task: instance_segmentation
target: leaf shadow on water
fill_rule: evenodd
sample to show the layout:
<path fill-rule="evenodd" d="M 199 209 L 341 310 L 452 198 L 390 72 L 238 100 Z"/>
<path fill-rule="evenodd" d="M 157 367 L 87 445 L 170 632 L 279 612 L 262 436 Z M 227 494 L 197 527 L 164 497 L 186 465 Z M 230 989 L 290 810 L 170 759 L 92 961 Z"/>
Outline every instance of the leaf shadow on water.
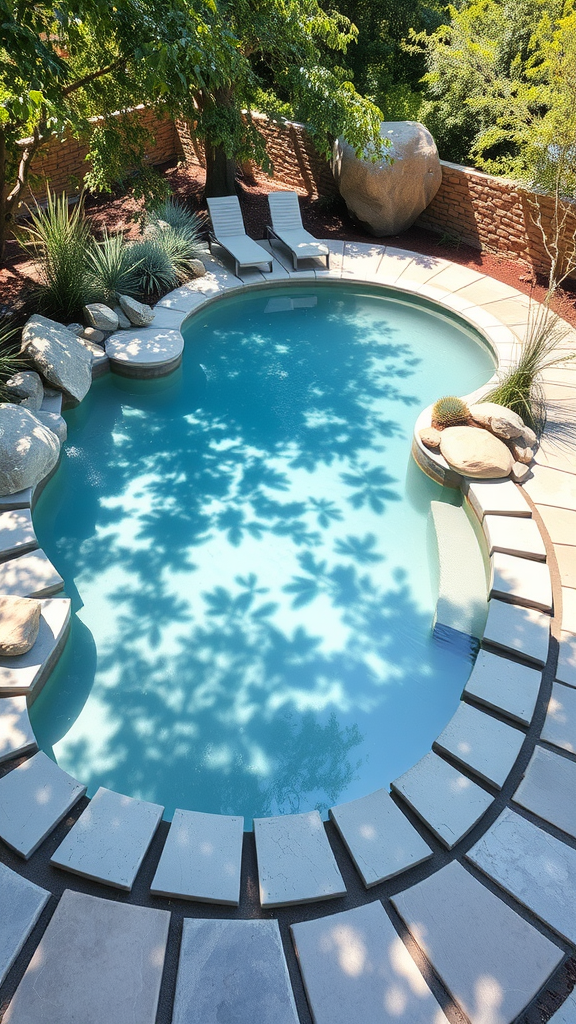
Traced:
<path fill-rule="evenodd" d="M 401 715 L 402 689 L 407 686 L 426 712 L 443 665 L 423 664 L 421 647 L 411 639 L 430 630 L 429 616 L 421 611 L 401 574 L 387 590 L 377 585 L 370 571 L 383 560 L 375 533 L 346 534 L 333 543 L 329 559 L 323 558 L 329 529 L 346 521 L 350 507 L 381 515 L 402 497 L 403 484 L 373 459 L 400 432 L 394 404 L 418 405 L 409 383 L 417 361 L 409 344 L 397 340 L 394 328 L 348 320 L 349 342 L 336 348 L 331 331 L 290 331 L 280 344 L 274 331 L 248 331 L 230 323 L 213 339 L 196 320 L 187 333 L 186 371 L 163 384 L 99 380 L 83 404 L 68 415 L 70 439 L 61 469 L 40 500 L 37 516 L 38 538 L 64 577 L 76 611 L 81 613 L 82 593 L 103 581 L 110 630 L 99 646 L 96 672 L 93 658 L 65 657 L 31 711 L 40 744 L 50 748 L 58 731 L 54 723 L 72 722 L 92 687 L 87 709 L 105 727 L 94 747 L 90 726 L 66 740 L 66 762 L 83 781 L 125 791 L 151 800 L 169 792 L 171 805 L 255 816 L 332 805 L 358 775 L 362 736 L 357 724 L 341 724 L 357 708 L 368 714 L 385 699 L 387 716 Z M 217 540 L 219 557 L 271 537 L 293 544 L 300 570 L 280 586 L 281 601 L 305 613 L 299 626 L 288 633 L 277 625 L 278 594 L 272 596 L 257 567 L 207 591 L 199 569 L 205 547 Z M 293 494 L 292 473 L 336 466 L 347 495 L 342 506 L 318 490 L 303 499 Z M 338 611 L 343 630 L 338 649 L 326 648 L 305 617 L 318 601 Z M 393 666 L 393 687 L 374 665 Z M 173 577 L 186 572 L 184 589 L 173 589 Z M 66 713 L 62 708 L 76 685 L 77 692 Z M 72 646 L 82 637 L 85 626 L 73 633 Z"/>

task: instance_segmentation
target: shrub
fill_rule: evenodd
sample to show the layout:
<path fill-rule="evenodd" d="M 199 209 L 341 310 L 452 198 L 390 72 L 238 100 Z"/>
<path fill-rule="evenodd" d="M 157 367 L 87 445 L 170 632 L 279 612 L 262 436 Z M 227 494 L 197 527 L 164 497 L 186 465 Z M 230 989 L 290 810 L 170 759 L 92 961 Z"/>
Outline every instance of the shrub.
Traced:
<path fill-rule="evenodd" d="M 19 354 L 19 347 L 16 339 L 19 333 L 18 329 L 12 326 L 9 320 L 6 318 L 0 321 L 0 402 L 11 401 L 11 397 L 5 386 L 7 381 L 16 373 L 25 369 L 27 364 Z"/>
<path fill-rule="evenodd" d="M 72 319 L 79 313 L 89 294 L 89 281 L 87 257 L 90 233 L 84 214 L 83 199 L 69 209 L 67 194 L 54 197 L 48 189 L 47 202 L 44 210 L 37 203 L 35 210 L 30 212 L 30 224 L 23 226 L 18 233 L 20 244 L 39 264 L 42 282 L 34 297 L 39 309 L 50 316 L 66 321 Z"/>
<path fill-rule="evenodd" d="M 139 264 L 134 262 L 133 255 L 121 234 L 110 235 L 105 231 L 101 242 L 94 241 L 88 249 L 87 254 L 90 281 L 95 295 L 99 300 L 112 304 L 116 301 L 118 294 L 131 294 L 138 290 L 137 272 Z"/>
<path fill-rule="evenodd" d="M 161 224 L 166 224 L 177 231 L 188 234 L 190 238 L 198 244 L 198 252 L 205 251 L 205 246 L 201 241 L 202 222 L 200 217 L 173 199 L 167 199 L 163 204 L 147 214 L 147 220 L 150 225 L 157 228 Z"/>
<path fill-rule="evenodd" d="M 183 281 L 191 276 L 193 261 L 205 255 L 206 247 L 201 237 L 201 219 L 173 200 L 169 199 L 160 208 L 147 215 L 147 236 L 153 238 L 170 259 L 178 280 Z"/>
<path fill-rule="evenodd" d="M 453 396 L 445 396 L 436 401 L 432 410 L 432 425 L 437 427 L 444 428 L 468 423 L 470 414 L 467 404 L 460 398 Z"/>
<path fill-rule="evenodd" d="M 147 299 L 152 298 L 171 289 L 178 284 L 178 276 L 173 263 L 167 251 L 160 245 L 155 237 L 147 237 L 126 247 L 130 265 L 134 272 L 135 284 L 138 294 Z"/>

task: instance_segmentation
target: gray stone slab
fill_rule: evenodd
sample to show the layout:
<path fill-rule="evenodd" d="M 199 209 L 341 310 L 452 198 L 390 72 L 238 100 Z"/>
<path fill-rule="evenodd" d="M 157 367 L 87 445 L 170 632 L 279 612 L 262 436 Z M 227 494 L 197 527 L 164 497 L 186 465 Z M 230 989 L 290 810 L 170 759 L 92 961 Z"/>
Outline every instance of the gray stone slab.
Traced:
<path fill-rule="evenodd" d="M 37 541 L 32 522 L 31 511 L 27 509 L 18 509 L 10 511 L 0 512 L 0 560 L 9 559 L 15 555 L 37 548 Z"/>
<path fill-rule="evenodd" d="M 426 954 L 433 967 L 472 1024 L 510 1024 L 534 997 L 563 958 L 563 952 L 466 871 L 458 862 L 452 863 L 391 899 L 412 934 Z"/>
<path fill-rule="evenodd" d="M 44 597 L 57 592 L 63 588 L 64 582 L 46 555 L 40 548 L 19 556 L 0 564 L 0 593 L 28 597 Z"/>
<path fill-rule="evenodd" d="M 203 920 L 185 919 L 184 923 L 172 1020 L 173 1024 L 299 1024 L 283 949 L 278 923 L 274 920 Z"/>
<path fill-rule="evenodd" d="M 328 840 L 321 818 L 317 810 L 300 814 L 283 815 L 269 818 L 254 819 L 254 828 L 258 865 L 261 906 L 274 907 L 315 901 L 345 895 L 346 889 Z"/>
<path fill-rule="evenodd" d="M 156 804 L 131 798 L 101 787 L 51 858 L 52 864 L 85 877 L 93 879 L 126 891 L 130 891 L 138 871 L 162 817 L 163 807 Z"/>
<path fill-rule="evenodd" d="M 471 830 L 492 803 L 492 796 L 486 792 L 435 753 L 430 752 L 405 773 L 392 783 L 392 787 L 426 824 L 434 835 L 450 849 Z"/>
<path fill-rule="evenodd" d="M 536 669 L 510 660 L 485 650 L 480 650 L 475 665 L 464 692 L 487 707 L 501 711 L 514 720 L 528 725 L 532 719 L 541 683 L 542 673 Z"/>
<path fill-rule="evenodd" d="M 576 851 L 508 808 L 490 827 L 466 855 L 469 860 L 570 943 L 576 946 L 576 916 L 573 911 L 576 904 Z"/>
<path fill-rule="evenodd" d="M 491 588 L 490 597 L 520 605 L 535 608 L 545 612 L 552 610 L 552 589 L 549 569 L 545 563 L 496 551 L 491 557 Z"/>
<path fill-rule="evenodd" d="M 386 789 L 381 789 L 364 797 L 330 808 L 330 814 L 367 888 L 420 863 L 432 856 L 432 851 L 395 803 Z"/>
<path fill-rule="evenodd" d="M 536 747 L 523 778 L 513 797 L 514 801 L 546 821 L 554 825 L 572 837 L 576 839 L 576 763 L 561 755 L 551 752 L 540 746 Z"/>
<path fill-rule="evenodd" d="M 156 895 L 175 896 L 187 899 L 238 906 L 239 902 L 244 819 L 240 816 L 229 816 L 176 809 L 169 832 L 151 887 L 151 892 Z"/>
<path fill-rule="evenodd" d="M 535 609 L 522 607 L 494 599 L 488 602 L 488 615 L 483 640 L 505 651 L 516 654 L 533 663 L 542 666 L 546 663 L 550 637 L 550 615 Z"/>
<path fill-rule="evenodd" d="M 0 511 L 30 508 L 31 506 L 33 494 L 33 488 L 32 487 L 7 495 L 0 496 Z"/>
<path fill-rule="evenodd" d="M 567 631 L 563 631 L 561 635 L 556 676 L 560 680 L 573 687 L 576 687 L 576 635 L 572 634 Z"/>
<path fill-rule="evenodd" d="M 546 561 L 546 548 L 538 526 L 534 519 L 489 514 L 484 516 L 482 525 L 490 554 L 496 551 L 542 561 Z"/>
<path fill-rule="evenodd" d="M 184 345 L 183 337 L 178 329 L 156 327 L 153 323 L 148 327 L 120 331 L 110 336 L 106 342 L 106 353 L 112 365 L 117 364 L 136 367 L 157 366 L 173 363 L 182 353 Z"/>
<path fill-rule="evenodd" d="M 558 682 L 554 682 L 544 725 L 541 734 L 541 739 L 557 747 L 576 753 L 576 689 Z"/>
<path fill-rule="evenodd" d="M 53 389 L 45 389 L 44 396 L 40 410 L 53 413 L 60 415 L 62 410 L 62 393 Z"/>
<path fill-rule="evenodd" d="M 434 749 L 448 754 L 486 782 L 491 783 L 500 789 L 508 776 L 517 758 L 525 738 L 525 734 L 519 730 L 498 720 L 462 701 L 453 717 L 434 743 Z"/>
<path fill-rule="evenodd" d="M 447 1020 L 404 944 L 396 932 L 380 902 L 374 902 L 331 916 L 292 925 L 291 930 L 314 1024 L 445 1024 Z"/>
<path fill-rule="evenodd" d="M 576 993 L 574 990 L 566 999 L 560 1007 L 549 1020 L 549 1024 L 576 1024 Z"/>
<path fill-rule="evenodd" d="M 27 695 L 30 702 L 34 700 L 59 657 L 67 638 L 70 623 L 71 603 L 67 598 L 49 598 L 41 600 L 41 612 L 38 637 L 31 650 L 25 654 L 15 657 L 0 657 L 0 696 L 17 695 Z"/>
<path fill-rule="evenodd" d="M 20 756 L 36 749 L 37 745 L 35 737 L 30 724 L 26 699 L 24 696 L 0 697 L 0 763 L 13 757 Z"/>
<path fill-rule="evenodd" d="M 1 985 L 39 917 L 51 894 L 24 878 L 0 862 L 0 985 Z"/>
<path fill-rule="evenodd" d="M 4 1024 L 139 1024 L 155 1024 L 170 916 L 169 912 L 121 903 L 67 890 L 61 898 L 54 914 L 5 1014 Z"/>
<path fill-rule="evenodd" d="M 483 519 L 484 515 L 491 514 L 527 517 L 531 517 L 531 510 L 520 489 L 510 480 L 483 481 L 479 480 L 466 480 L 464 484 L 464 491 L 467 498 L 479 519 Z"/>
<path fill-rule="evenodd" d="M 86 787 L 65 772 L 41 750 L 0 779 L 0 838 L 10 847 L 26 859 L 30 857 L 48 835 L 86 791 Z"/>

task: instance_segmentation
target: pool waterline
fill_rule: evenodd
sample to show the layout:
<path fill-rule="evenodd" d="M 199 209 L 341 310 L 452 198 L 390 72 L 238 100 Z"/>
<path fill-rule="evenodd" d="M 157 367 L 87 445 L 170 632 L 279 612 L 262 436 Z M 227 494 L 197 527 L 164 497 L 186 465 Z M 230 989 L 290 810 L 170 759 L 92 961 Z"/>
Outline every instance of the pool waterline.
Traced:
<path fill-rule="evenodd" d="M 98 784 L 166 804 L 169 816 L 176 806 L 256 816 L 332 805 L 386 784 L 425 753 L 455 708 L 471 667 L 458 654 L 433 647 L 429 637 L 434 600 L 426 563 L 426 515 L 431 497 L 459 501 L 423 476 L 410 459 L 411 426 L 421 408 L 442 392 L 469 393 L 490 377 L 494 364 L 472 330 L 455 328 L 455 320 L 418 303 L 363 285 L 299 284 L 233 295 L 196 313 L 182 329 L 188 337 L 182 370 L 161 382 L 128 382 L 111 377 L 98 381 L 82 406 L 68 414 L 70 437 L 62 467 L 40 500 L 35 518 L 39 541 L 64 577 L 77 613 L 69 648 L 30 713 L 40 744 L 94 792 Z M 424 376 L 411 346 L 419 331 L 436 357 Z M 327 335 L 314 321 L 329 292 L 338 306 Z M 397 308 L 413 310 L 411 343 L 398 338 Z M 260 322 L 248 340 L 237 332 L 255 304 Z M 315 338 L 287 337 L 297 318 Z M 443 370 L 437 348 L 444 337 Z M 296 297 L 309 302 L 284 309 Z"/>

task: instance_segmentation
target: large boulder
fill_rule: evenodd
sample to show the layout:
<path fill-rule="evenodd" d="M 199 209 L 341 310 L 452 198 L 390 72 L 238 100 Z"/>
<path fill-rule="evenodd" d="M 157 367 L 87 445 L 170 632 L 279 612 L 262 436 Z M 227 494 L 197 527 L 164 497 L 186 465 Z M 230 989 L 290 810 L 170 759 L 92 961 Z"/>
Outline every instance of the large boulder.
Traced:
<path fill-rule="evenodd" d="M 118 326 L 118 318 L 114 311 L 108 305 L 101 303 L 91 303 L 83 307 L 83 311 L 87 325 L 104 332 L 117 330 Z"/>
<path fill-rule="evenodd" d="M 32 648 L 37 638 L 39 630 L 41 610 L 41 604 L 39 600 L 3 594 L 0 598 L 0 656 L 8 656 L 13 657 L 25 654 Z"/>
<path fill-rule="evenodd" d="M 509 476 L 515 461 L 507 445 L 493 434 L 479 427 L 464 426 L 448 427 L 441 432 L 440 452 L 448 464 L 461 475 L 481 479 L 495 479 Z"/>
<path fill-rule="evenodd" d="M 39 410 L 33 413 L 38 420 L 55 434 L 62 444 L 67 438 L 67 424 L 63 417 L 54 412 Z"/>
<path fill-rule="evenodd" d="M 335 141 L 333 155 L 333 172 L 343 198 L 351 215 L 361 222 L 370 233 L 378 237 L 398 234 L 411 226 L 436 195 L 442 180 L 442 171 L 436 145 L 430 132 L 419 121 L 382 122 L 380 135 L 392 143 L 386 154 L 390 159 L 372 161 L 368 153 L 364 158 L 357 158 L 353 147 L 342 138 Z"/>
<path fill-rule="evenodd" d="M 35 371 L 23 371 L 15 374 L 7 381 L 5 386 L 8 391 L 10 399 L 20 405 L 33 411 L 39 410 L 42 404 L 44 397 L 44 390 L 41 378 Z"/>
<path fill-rule="evenodd" d="M 81 401 L 89 390 L 92 378 L 91 368 L 93 359 L 81 343 L 78 337 L 61 324 L 39 315 L 35 315 L 28 320 L 22 332 L 22 351 L 31 359 L 47 381 L 66 393 L 76 401 Z"/>
<path fill-rule="evenodd" d="M 498 437 L 508 440 L 518 438 L 523 435 L 525 428 L 524 422 L 520 416 L 509 409 L 499 404 L 486 401 L 474 404 L 469 407 L 470 415 L 475 422 L 491 431 Z"/>
<path fill-rule="evenodd" d="M 58 462 L 60 450 L 60 443 L 56 435 L 39 421 L 33 413 L 21 406 L 3 402 L 0 406 L 0 495 L 11 494 L 35 485 L 49 474 Z"/>
<path fill-rule="evenodd" d="M 119 303 L 123 312 L 133 326 L 142 327 L 149 325 L 154 319 L 155 314 L 152 308 L 148 305 L 137 301 L 129 296 L 119 295 Z"/>

